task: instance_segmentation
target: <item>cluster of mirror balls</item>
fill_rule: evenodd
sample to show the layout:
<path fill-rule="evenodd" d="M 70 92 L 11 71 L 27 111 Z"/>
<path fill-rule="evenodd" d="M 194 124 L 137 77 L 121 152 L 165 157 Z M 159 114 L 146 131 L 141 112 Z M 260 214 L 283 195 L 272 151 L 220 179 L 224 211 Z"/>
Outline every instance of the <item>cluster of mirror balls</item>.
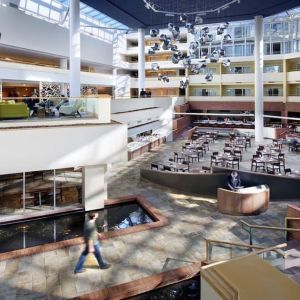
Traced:
<path fill-rule="evenodd" d="M 175 42 L 180 40 L 180 28 L 172 23 L 168 23 L 168 29 L 171 33 L 171 37 L 164 34 L 160 34 L 159 29 L 150 29 L 150 36 L 154 38 L 158 37 L 161 42 L 161 46 L 156 41 L 148 50 L 148 54 L 152 55 L 161 49 L 166 50 L 170 50 L 173 52 L 171 60 L 173 64 L 177 64 L 181 61 L 185 68 L 190 69 L 195 74 L 199 74 L 205 72 L 208 63 L 216 63 L 220 62 L 224 67 L 230 67 L 231 63 L 230 59 L 225 57 L 225 50 L 221 48 L 213 50 L 210 55 L 202 50 L 200 59 L 196 64 L 192 62 L 191 56 L 192 58 L 202 46 L 210 45 L 213 41 L 213 35 L 210 31 L 209 27 L 205 26 L 201 28 L 196 28 L 195 25 L 200 25 L 203 21 L 200 16 L 196 16 L 194 23 L 189 22 L 187 15 L 180 15 L 180 22 L 185 23 L 185 27 L 189 33 L 194 35 L 194 41 L 189 44 L 189 51 L 190 55 L 186 55 L 179 50 Z M 216 35 L 221 37 L 221 45 L 232 42 L 232 37 L 227 33 L 227 29 L 230 23 L 226 22 L 218 26 L 216 31 Z M 188 86 L 189 82 L 188 78 L 184 77 L 180 82 L 180 89 L 184 89 Z M 168 76 L 162 73 L 158 73 L 158 80 L 164 82 L 169 82 Z M 213 75 L 211 72 L 207 72 L 204 79 L 210 83 L 213 79 Z M 151 66 L 152 70 L 158 72 L 160 68 L 158 63 L 154 62 Z"/>

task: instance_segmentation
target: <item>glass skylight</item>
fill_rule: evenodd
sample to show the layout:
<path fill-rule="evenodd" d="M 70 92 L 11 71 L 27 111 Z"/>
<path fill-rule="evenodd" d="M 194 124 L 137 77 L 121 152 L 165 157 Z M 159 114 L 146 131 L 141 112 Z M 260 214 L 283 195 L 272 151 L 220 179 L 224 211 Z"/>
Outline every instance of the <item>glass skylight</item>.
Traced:
<path fill-rule="evenodd" d="M 104 14 L 85 4 L 80 1 L 80 9 L 81 13 L 80 16 L 81 30 L 82 32 L 96 37 L 103 40 L 110 41 L 111 43 L 113 36 L 113 29 L 126 30 L 130 28 Z M 21 0 L 18 8 L 26 13 L 45 20 L 49 22 L 55 23 L 61 26 L 68 28 L 69 24 L 68 9 L 69 4 L 69 0 Z"/>

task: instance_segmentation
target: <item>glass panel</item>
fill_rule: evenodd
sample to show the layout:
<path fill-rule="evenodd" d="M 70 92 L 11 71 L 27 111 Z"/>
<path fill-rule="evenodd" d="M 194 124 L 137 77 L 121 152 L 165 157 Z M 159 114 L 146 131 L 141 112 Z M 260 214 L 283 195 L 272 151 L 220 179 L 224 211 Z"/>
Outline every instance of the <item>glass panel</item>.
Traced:
<path fill-rule="evenodd" d="M 244 45 L 235 45 L 235 51 L 234 56 L 243 56 L 243 51 Z"/>
<path fill-rule="evenodd" d="M 16 173 L 14 174 L 0 175 L 0 220 L 1 216 L 12 215 L 16 215 L 23 214 L 23 200 L 22 202 L 23 194 L 23 173 Z"/>
<path fill-rule="evenodd" d="M 281 43 L 273 43 L 272 46 L 272 53 L 275 54 L 281 54 Z"/>
<path fill-rule="evenodd" d="M 50 12 L 49 8 L 45 7 L 41 5 L 39 7 L 39 14 L 41 15 L 49 18 L 49 14 Z"/>
<path fill-rule="evenodd" d="M 43 171 L 27 172 L 25 180 L 25 203 L 26 213 L 31 213 L 36 211 L 53 209 L 54 205 L 54 192 L 53 194 L 54 188 L 54 184 L 53 169 L 48 171 Z"/>
<path fill-rule="evenodd" d="M 67 168 L 69 169 L 64 169 L 56 170 L 55 183 L 56 181 L 56 206 L 59 207 L 82 203 L 82 169 L 80 168 L 75 169 L 71 168 Z"/>
<path fill-rule="evenodd" d="M 234 37 L 237 38 L 242 38 L 243 36 L 243 27 L 235 27 L 234 30 Z"/>

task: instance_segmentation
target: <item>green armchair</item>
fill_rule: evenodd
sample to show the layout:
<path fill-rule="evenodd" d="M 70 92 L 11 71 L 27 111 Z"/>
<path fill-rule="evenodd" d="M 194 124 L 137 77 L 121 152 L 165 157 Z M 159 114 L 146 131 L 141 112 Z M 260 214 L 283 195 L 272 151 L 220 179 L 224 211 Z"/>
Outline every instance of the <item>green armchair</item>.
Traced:
<path fill-rule="evenodd" d="M 18 103 L 12 104 L 4 103 L 0 103 L 0 119 L 9 119 L 28 118 L 29 116 L 29 111 L 27 105 L 24 103 Z"/>

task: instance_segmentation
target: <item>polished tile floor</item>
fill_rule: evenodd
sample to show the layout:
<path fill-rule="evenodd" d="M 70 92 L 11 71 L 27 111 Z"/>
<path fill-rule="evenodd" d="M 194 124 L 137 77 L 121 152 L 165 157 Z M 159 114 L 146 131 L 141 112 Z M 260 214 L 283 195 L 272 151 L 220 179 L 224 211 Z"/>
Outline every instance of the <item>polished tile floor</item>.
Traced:
<path fill-rule="evenodd" d="M 271 202 L 267 212 L 259 216 L 239 217 L 223 215 L 216 211 L 216 199 L 186 194 L 157 185 L 140 178 L 139 173 L 141 167 L 149 167 L 151 161 L 155 161 L 167 159 L 172 156 L 174 149 L 179 150 L 184 140 L 177 141 L 166 144 L 127 163 L 112 166 L 109 170 L 109 179 L 108 192 L 110 198 L 133 194 L 141 194 L 157 208 L 168 217 L 170 222 L 168 226 L 162 228 L 110 239 L 103 242 L 102 251 L 107 261 L 113 265 L 109 270 L 98 270 L 93 259 L 89 258 L 87 264 L 88 271 L 82 274 L 74 275 L 73 270 L 82 248 L 81 246 L 73 246 L 68 248 L 0 262 L 0 299 L 66 299 L 92 291 L 141 278 L 193 262 L 205 260 L 205 239 L 213 239 L 240 242 L 248 242 L 248 234 L 242 230 L 238 220 L 243 219 L 250 223 L 283 226 L 287 202 Z M 255 243 L 266 245 L 274 245 L 284 241 L 284 233 L 271 233 L 266 232 L 254 232 Z M 300 169 L 300 154 L 291 153 L 287 159 L 287 166 Z M 254 145 L 244 156 L 241 169 L 249 170 L 250 163 L 246 159 L 251 157 L 255 149 Z M 210 152 L 222 148 L 225 140 L 218 140 L 211 148 Z M 209 152 L 195 168 L 204 165 L 209 165 L 210 154 Z"/>

